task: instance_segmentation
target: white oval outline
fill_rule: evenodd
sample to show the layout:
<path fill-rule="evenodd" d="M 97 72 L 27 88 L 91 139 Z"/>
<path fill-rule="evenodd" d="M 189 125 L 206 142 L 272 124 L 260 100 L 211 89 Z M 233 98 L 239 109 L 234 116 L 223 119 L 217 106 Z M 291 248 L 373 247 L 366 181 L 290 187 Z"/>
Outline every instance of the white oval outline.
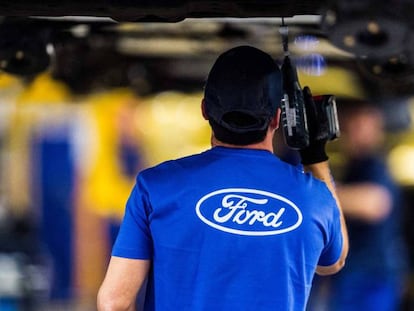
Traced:
<path fill-rule="evenodd" d="M 286 198 L 276 194 L 269 192 L 255 189 L 241 188 L 226 188 L 211 192 L 204 196 L 197 202 L 196 207 L 196 213 L 199 218 L 205 223 L 210 226 L 221 231 L 240 235 L 255 236 L 265 236 L 281 234 L 292 231 L 299 227 L 302 222 L 303 218 L 302 214 L 299 208 L 291 201 Z M 209 220 L 202 215 L 200 208 L 201 204 L 209 198 L 218 194 L 222 194 L 223 193 L 252 193 L 266 196 L 274 198 L 286 203 L 292 207 L 296 212 L 298 216 L 298 221 L 293 225 L 283 229 L 268 231 L 248 231 L 229 228 L 217 224 Z"/>

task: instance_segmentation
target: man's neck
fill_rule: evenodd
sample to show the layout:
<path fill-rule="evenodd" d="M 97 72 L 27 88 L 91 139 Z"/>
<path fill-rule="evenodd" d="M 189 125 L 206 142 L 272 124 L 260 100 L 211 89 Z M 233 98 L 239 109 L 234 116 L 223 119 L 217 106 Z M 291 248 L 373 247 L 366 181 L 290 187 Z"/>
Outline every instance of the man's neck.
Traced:
<path fill-rule="evenodd" d="M 270 138 L 268 134 L 263 141 L 257 143 L 246 145 L 241 145 L 243 146 L 225 143 L 218 140 L 212 135 L 211 139 L 211 143 L 212 147 L 220 146 L 230 148 L 237 148 L 252 149 L 265 150 L 269 151 L 273 153 L 274 152 L 273 147 L 273 143 L 271 137 Z"/>

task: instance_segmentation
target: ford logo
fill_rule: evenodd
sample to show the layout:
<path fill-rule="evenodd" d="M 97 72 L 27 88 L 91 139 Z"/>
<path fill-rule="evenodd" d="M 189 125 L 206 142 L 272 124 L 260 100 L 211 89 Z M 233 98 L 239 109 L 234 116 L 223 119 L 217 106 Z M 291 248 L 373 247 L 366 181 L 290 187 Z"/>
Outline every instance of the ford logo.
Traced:
<path fill-rule="evenodd" d="M 209 226 L 222 231 L 234 234 L 254 236 L 264 236 L 281 234 L 289 232 L 296 229 L 301 225 L 303 217 L 301 211 L 293 202 L 282 196 L 269 192 L 254 189 L 234 188 L 227 188 L 208 193 L 199 200 L 196 205 L 196 212 L 199 219 Z"/>

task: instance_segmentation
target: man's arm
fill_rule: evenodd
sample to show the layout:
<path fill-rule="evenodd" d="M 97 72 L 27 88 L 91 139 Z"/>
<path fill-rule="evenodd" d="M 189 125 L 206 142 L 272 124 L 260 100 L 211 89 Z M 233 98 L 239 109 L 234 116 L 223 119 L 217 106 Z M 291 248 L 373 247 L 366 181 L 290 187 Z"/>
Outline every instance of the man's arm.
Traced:
<path fill-rule="evenodd" d="M 340 212 L 341 232 L 343 241 L 342 250 L 340 257 L 337 262 L 332 265 L 328 266 L 317 266 L 316 273 L 320 275 L 328 275 L 333 274 L 341 270 L 345 263 L 349 248 L 349 244 L 347 231 L 345 221 L 343 214 L 341 205 L 337 195 L 333 180 L 330 171 L 328 161 L 321 162 L 307 165 L 304 166 L 305 171 L 311 173 L 316 178 L 321 180 L 326 183 L 327 187 L 331 192 L 337 203 Z"/>
<path fill-rule="evenodd" d="M 98 311 L 131 311 L 135 310 L 135 303 L 137 294 L 146 278 L 150 267 L 150 260 L 131 259 L 118 257 L 113 256 L 110 261 L 108 269 L 104 280 L 99 290 L 97 300 L 97 305 Z"/>
<path fill-rule="evenodd" d="M 337 194 L 342 204 L 343 211 L 346 217 L 360 220 L 369 223 L 377 223 L 382 221 L 388 217 L 392 209 L 392 199 L 390 191 L 382 185 L 371 182 L 365 183 L 358 183 L 346 185 L 341 185 L 337 187 Z"/>

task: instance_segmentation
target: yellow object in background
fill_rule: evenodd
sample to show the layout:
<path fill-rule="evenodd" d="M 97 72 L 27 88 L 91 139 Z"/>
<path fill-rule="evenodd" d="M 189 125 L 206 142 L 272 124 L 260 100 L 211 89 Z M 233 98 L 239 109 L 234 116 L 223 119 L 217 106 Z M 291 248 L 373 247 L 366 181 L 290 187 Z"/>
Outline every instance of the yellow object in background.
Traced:
<path fill-rule="evenodd" d="M 15 92 L 14 97 L 2 90 L 2 96 L 7 102 L 2 105 L 9 105 L 8 133 L 6 149 L 8 150 L 8 158 L 5 160 L 11 162 L 4 165 L 7 177 L 5 186 L 7 194 L 7 198 L 15 213 L 24 213 L 25 209 L 33 205 L 31 194 L 32 173 L 31 142 L 35 135 L 36 131 L 43 126 L 51 128 L 51 125 L 66 120 L 67 116 L 66 104 L 71 100 L 71 95 L 67 87 L 61 83 L 52 79 L 48 72 L 38 76 L 32 81 L 26 84 L 16 78 L 1 74 L 0 85 L 9 88 Z"/>
<path fill-rule="evenodd" d="M 207 121 L 203 119 L 201 112 L 201 107 L 202 93 L 196 93 L 190 94 L 170 91 L 159 94 L 145 99 L 139 107 L 136 116 L 136 120 L 142 141 L 144 145 L 144 150 L 147 161 L 151 165 L 157 164 L 163 161 L 180 157 L 203 151 L 210 147 L 210 128 Z"/>
<path fill-rule="evenodd" d="M 358 79 L 353 72 L 339 67 L 330 66 L 320 75 L 309 75 L 299 70 L 298 71 L 298 75 L 299 81 L 302 87 L 309 86 L 313 94 L 314 95 L 331 94 L 337 97 L 360 99 L 366 98 L 365 92 Z"/>
<path fill-rule="evenodd" d="M 126 201 L 135 181 L 135 176 L 127 176 L 123 173 L 119 155 L 119 148 L 121 139 L 128 139 L 134 143 L 143 160 L 142 167 L 137 170 L 136 175 L 142 168 L 158 164 L 163 161 L 203 151 L 210 147 L 210 129 L 207 121 L 202 118 L 201 111 L 201 106 L 202 93 L 190 94 L 175 92 L 166 92 L 147 98 L 139 99 L 128 90 L 124 89 L 96 94 L 89 97 L 85 107 L 85 111 L 92 125 L 93 140 L 88 145 L 91 156 L 85 169 L 85 182 L 83 187 L 92 208 L 101 215 L 119 218 L 123 215 Z"/>
<path fill-rule="evenodd" d="M 130 139 L 136 139 L 137 151 L 139 153 L 139 143 L 138 138 L 133 136 L 135 126 L 132 122 L 132 118 L 126 120 L 125 115 L 129 115 L 133 116 L 138 101 L 129 90 L 123 89 L 99 93 L 90 96 L 85 104 L 84 110 L 90 121 L 92 129 L 90 143 L 86 146 L 89 150 L 90 157 L 84 169 L 84 182 L 82 188 L 85 193 L 89 207 L 91 207 L 99 214 L 112 217 L 119 218 L 123 215 L 125 203 L 133 186 L 135 180 L 134 176 L 126 176 L 122 170 L 122 163 L 120 163 L 119 151 L 121 135 L 125 135 Z M 125 134 L 125 128 L 131 131 Z"/>
<path fill-rule="evenodd" d="M 17 83 L 21 83 L 20 82 L 19 78 L 16 77 L 3 72 L 1 73 L 0 74 L 0 90 L 6 89 L 12 87 Z"/>
<path fill-rule="evenodd" d="M 49 103 L 67 103 L 69 98 L 71 97 L 71 93 L 68 87 L 64 84 L 53 79 L 52 78 L 49 73 L 44 73 L 37 76 L 28 86 L 22 93 L 20 97 L 20 102 L 24 103 L 25 102 L 36 103 L 40 104 Z"/>

